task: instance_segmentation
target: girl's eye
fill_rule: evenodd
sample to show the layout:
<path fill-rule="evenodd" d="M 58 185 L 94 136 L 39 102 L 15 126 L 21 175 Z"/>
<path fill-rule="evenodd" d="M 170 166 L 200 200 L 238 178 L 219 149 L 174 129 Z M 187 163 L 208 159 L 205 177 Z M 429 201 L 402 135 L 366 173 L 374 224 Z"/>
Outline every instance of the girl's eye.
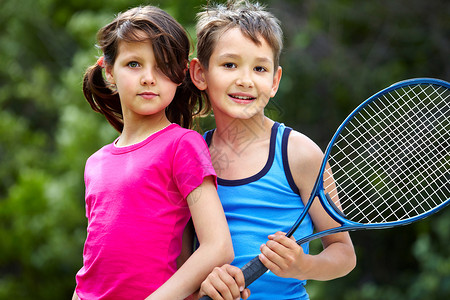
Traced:
<path fill-rule="evenodd" d="M 138 62 L 131 62 L 127 64 L 129 65 L 128 66 L 132 68 L 136 68 L 140 66 Z"/>
<path fill-rule="evenodd" d="M 264 72 L 268 70 L 264 67 L 260 66 L 256 67 L 253 69 L 257 72 Z"/>
<path fill-rule="evenodd" d="M 224 66 L 226 68 L 230 68 L 228 69 L 235 68 L 236 68 L 236 65 L 233 63 L 225 63 Z"/>

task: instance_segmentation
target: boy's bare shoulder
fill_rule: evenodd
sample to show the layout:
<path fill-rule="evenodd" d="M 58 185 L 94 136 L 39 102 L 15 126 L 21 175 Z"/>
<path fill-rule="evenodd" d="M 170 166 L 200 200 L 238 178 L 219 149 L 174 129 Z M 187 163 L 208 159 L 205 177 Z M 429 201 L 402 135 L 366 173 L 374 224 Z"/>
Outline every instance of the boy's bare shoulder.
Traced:
<path fill-rule="evenodd" d="M 307 136 L 297 131 L 293 130 L 292 130 L 289 137 L 288 143 L 288 147 L 303 154 L 308 156 L 310 159 L 311 157 L 310 156 L 323 156 L 323 153 L 319 146 L 311 139 Z"/>
<path fill-rule="evenodd" d="M 321 163 L 323 158 L 323 153 L 319 146 L 315 142 L 305 135 L 297 131 L 292 130 L 289 137 L 288 142 L 288 158 L 291 169 L 296 169 L 303 172 L 307 171 L 316 170 Z"/>

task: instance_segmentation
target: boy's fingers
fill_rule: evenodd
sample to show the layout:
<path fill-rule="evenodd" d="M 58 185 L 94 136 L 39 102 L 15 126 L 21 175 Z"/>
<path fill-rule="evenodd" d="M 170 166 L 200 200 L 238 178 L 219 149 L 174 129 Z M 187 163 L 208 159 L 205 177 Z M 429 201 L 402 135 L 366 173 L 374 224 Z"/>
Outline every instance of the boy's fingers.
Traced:
<path fill-rule="evenodd" d="M 278 265 L 282 262 L 282 257 L 281 257 L 275 252 L 264 244 L 260 247 L 261 253 L 259 257 L 260 260 L 264 265 L 266 267 L 270 270 L 275 274 L 277 274 L 277 272 L 280 268 L 282 266 Z"/>
<path fill-rule="evenodd" d="M 295 239 L 292 235 L 289 239 L 283 232 L 277 232 L 277 233 L 270 235 L 269 236 L 269 240 L 271 240 L 279 243 L 285 247 L 290 248 L 294 248 L 298 246 L 296 242 L 295 243 Z"/>

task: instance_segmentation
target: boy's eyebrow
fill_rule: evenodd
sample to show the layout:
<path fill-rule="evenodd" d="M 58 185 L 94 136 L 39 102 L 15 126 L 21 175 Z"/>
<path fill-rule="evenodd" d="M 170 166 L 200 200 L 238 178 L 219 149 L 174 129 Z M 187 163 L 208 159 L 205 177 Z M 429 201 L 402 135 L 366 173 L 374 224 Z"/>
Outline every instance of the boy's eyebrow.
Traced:
<path fill-rule="evenodd" d="M 269 58 L 265 57 L 260 57 L 256 59 L 258 62 L 265 63 L 269 63 L 273 64 L 273 60 Z"/>
<path fill-rule="evenodd" d="M 218 59 L 238 59 L 242 56 L 236 54 L 230 53 L 225 53 L 218 56 Z M 273 63 L 273 60 L 269 58 L 265 57 L 256 57 L 255 60 L 262 63 Z"/>
<path fill-rule="evenodd" d="M 226 53 L 224 54 L 222 54 L 217 57 L 220 59 L 236 59 L 240 58 L 240 56 L 236 54 Z"/>

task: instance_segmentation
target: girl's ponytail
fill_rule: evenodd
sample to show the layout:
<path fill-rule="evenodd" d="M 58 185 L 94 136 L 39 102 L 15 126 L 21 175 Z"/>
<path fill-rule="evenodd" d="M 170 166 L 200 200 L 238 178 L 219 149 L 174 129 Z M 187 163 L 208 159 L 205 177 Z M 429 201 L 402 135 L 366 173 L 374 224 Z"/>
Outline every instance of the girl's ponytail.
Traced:
<path fill-rule="evenodd" d="M 170 105 L 166 109 L 166 114 L 168 118 L 172 123 L 176 123 L 185 128 L 193 128 L 193 118 L 200 116 L 208 112 L 210 108 L 209 103 L 205 103 L 202 100 L 202 94 L 200 90 L 194 85 L 190 77 L 189 71 L 186 71 L 186 76 L 182 84 L 178 87 L 175 95 L 173 100 Z M 204 104 L 208 107 L 203 107 L 203 104 Z"/>
<path fill-rule="evenodd" d="M 105 79 L 103 75 L 103 68 L 99 64 L 95 64 L 86 70 L 83 81 L 83 93 L 86 99 L 94 111 L 98 112 L 104 115 L 108 121 L 117 131 L 121 133 L 123 129 L 123 123 L 122 112 L 119 95 L 110 85 Z"/>

